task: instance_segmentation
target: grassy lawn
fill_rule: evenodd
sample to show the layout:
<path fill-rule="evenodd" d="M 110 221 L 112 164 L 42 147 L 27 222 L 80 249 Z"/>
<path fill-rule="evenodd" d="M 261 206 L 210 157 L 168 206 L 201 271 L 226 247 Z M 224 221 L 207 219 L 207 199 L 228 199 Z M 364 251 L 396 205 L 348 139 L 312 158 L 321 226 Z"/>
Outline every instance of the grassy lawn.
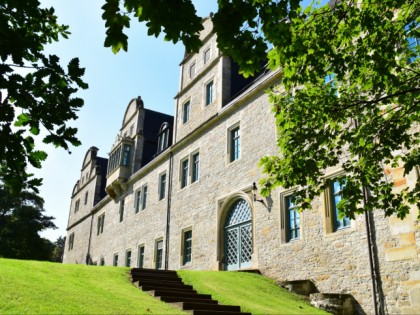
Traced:
<path fill-rule="evenodd" d="M 0 259 L 0 314 L 181 314 L 180 310 L 157 300 L 148 294 L 141 291 L 130 283 L 128 273 L 128 268 L 116 267 L 100 267 L 81 265 L 66 265 L 54 263 L 31 261 Z"/>
<path fill-rule="evenodd" d="M 178 273 L 183 279 L 185 283 L 192 284 L 199 293 L 211 294 L 213 298 L 218 300 L 221 304 L 240 305 L 242 311 L 250 312 L 254 314 L 329 314 L 311 306 L 301 297 L 291 293 L 275 284 L 273 280 L 254 274 L 239 272 L 190 271 L 178 271 Z"/>

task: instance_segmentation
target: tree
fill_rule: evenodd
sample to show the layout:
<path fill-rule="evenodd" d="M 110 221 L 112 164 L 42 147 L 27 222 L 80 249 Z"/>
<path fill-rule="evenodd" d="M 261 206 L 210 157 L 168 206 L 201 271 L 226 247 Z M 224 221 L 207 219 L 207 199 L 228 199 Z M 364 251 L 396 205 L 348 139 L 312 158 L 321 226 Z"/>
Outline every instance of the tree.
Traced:
<path fill-rule="evenodd" d="M 59 238 L 55 241 L 53 245 L 54 247 L 52 253 L 52 261 L 61 263 L 63 259 L 65 244 L 66 237 L 59 236 Z"/>
<path fill-rule="evenodd" d="M 54 217 L 44 215 L 43 203 L 43 199 L 31 191 L 24 190 L 18 195 L 12 193 L 9 187 L 2 184 L 0 186 L 0 257 L 22 259 L 47 260 L 51 260 L 53 245 L 49 240 L 40 237 L 38 233 L 46 229 L 51 228 L 55 229 L 56 227 L 52 221 Z"/>
<path fill-rule="evenodd" d="M 330 182 L 322 180 L 326 169 L 339 166 L 346 172 L 339 179 L 344 186 L 342 193 L 343 198 L 338 207 L 345 215 L 351 218 L 365 210 L 382 209 L 387 216 L 396 213 L 398 217 L 404 218 L 413 204 L 419 206 L 420 185 L 395 194 L 392 182 L 388 182 L 383 167 L 403 166 L 406 175 L 420 163 L 419 136 L 420 111 L 419 96 L 420 89 L 419 48 L 415 43 L 420 37 L 420 2 L 413 0 L 349 1 L 333 1 L 323 6 L 312 4 L 302 9 L 299 0 L 256 1 L 218 0 L 218 11 L 212 17 L 213 29 L 217 34 L 218 47 L 225 54 L 230 56 L 239 64 L 244 75 L 251 75 L 259 69 L 260 60 L 267 58 L 269 67 L 274 70 L 281 69 L 282 76 L 280 85 L 268 91 L 277 123 L 279 155 L 262 158 L 260 165 L 267 177 L 262 180 L 262 194 L 267 195 L 276 187 L 296 187 L 295 200 L 303 210 L 311 207 L 311 201 L 325 189 Z M 122 48 L 127 50 L 127 38 L 123 33 L 124 27 L 129 27 L 131 16 L 148 23 L 149 35 L 157 36 L 163 30 L 166 40 L 183 40 L 187 51 L 195 51 L 200 29 L 190 0 L 166 1 L 136 0 L 106 0 L 103 17 L 108 28 L 105 46 L 112 46 L 115 52 Z M 364 203 L 362 189 L 371 195 Z M 175 15 L 183 16 L 174 23 L 170 22 Z"/>
<path fill-rule="evenodd" d="M 80 88 L 87 89 L 87 84 L 81 80 L 85 70 L 79 67 L 79 61 L 76 57 L 69 62 L 66 70 L 61 67 L 59 58 L 55 55 L 47 55 L 43 52 L 47 44 L 58 41 L 60 36 L 65 38 L 69 35 L 68 26 L 58 24 L 53 8 L 41 8 L 38 0 L 19 1 L 5 0 L 0 3 L 0 148 L 0 169 L 4 184 L 12 188 L 14 193 L 18 193 L 23 189 L 29 188 L 38 191 L 37 187 L 41 185 L 41 180 L 35 178 L 27 172 L 28 163 L 37 168 L 41 168 L 41 162 L 46 159 L 47 153 L 35 149 L 35 137 L 40 136 L 40 132 L 45 131 L 47 135 L 41 138 L 43 142 L 69 150 L 69 144 L 76 146 L 80 144 L 76 136 L 77 129 L 66 125 L 69 121 L 77 118 L 76 112 L 83 104 L 83 100 L 72 95 Z"/>

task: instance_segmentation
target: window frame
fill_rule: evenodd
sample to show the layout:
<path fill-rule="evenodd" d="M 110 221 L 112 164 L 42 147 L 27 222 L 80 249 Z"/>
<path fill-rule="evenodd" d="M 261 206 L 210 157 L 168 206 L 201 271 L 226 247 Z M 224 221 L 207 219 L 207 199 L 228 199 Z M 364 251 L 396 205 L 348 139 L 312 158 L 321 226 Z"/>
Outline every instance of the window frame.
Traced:
<path fill-rule="evenodd" d="M 189 227 L 182 230 L 181 251 L 180 250 L 181 256 L 181 265 L 183 266 L 192 264 L 192 254 L 193 238 L 192 227 Z M 187 233 L 188 233 L 192 234 L 188 237 L 187 238 Z M 189 253 L 187 253 L 188 248 L 189 249 Z"/>
<path fill-rule="evenodd" d="M 134 196 L 135 200 L 134 201 L 134 210 L 135 214 L 139 213 L 141 209 L 142 199 L 142 189 L 140 188 L 136 190 Z"/>
<path fill-rule="evenodd" d="M 98 216 L 97 223 L 97 235 L 99 235 L 103 233 L 104 227 L 105 213 L 102 213 L 102 214 Z"/>
<path fill-rule="evenodd" d="M 183 103 L 182 108 L 182 118 L 183 124 L 185 124 L 190 120 L 191 106 L 191 102 L 192 101 L 188 100 L 187 101 Z"/>
<path fill-rule="evenodd" d="M 144 268 L 144 264 L 145 250 L 145 243 L 138 245 L 138 257 L 137 262 L 138 268 Z M 141 250 L 142 248 L 142 252 Z"/>
<path fill-rule="evenodd" d="M 164 199 L 166 198 L 166 194 L 167 176 L 166 171 L 159 175 L 159 180 L 158 193 L 158 197 L 159 201 Z"/>
<path fill-rule="evenodd" d="M 147 206 L 147 200 L 148 188 L 147 184 L 144 184 L 141 189 L 142 192 L 141 197 L 141 210 L 144 210 Z"/>
<path fill-rule="evenodd" d="M 199 181 L 200 173 L 200 152 L 198 151 L 196 151 L 191 154 L 191 184 Z"/>
<path fill-rule="evenodd" d="M 114 253 L 113 258 L 113 266 L 118 266 L 119 258 L 119 257 L 118 253 Z"/>
<path fill-rule="evenodd" d="M 232 163 L 237 161 L 241 159 L 242 143 L 241 139 L 242 141 L 241 126 L 239 121 L 231 126 L 227 129 L 227 157 L 228 163 Z M 234 135 L 235 131 L 238 131 L 238 135 L 236 138 Z M 237 139 L 238 143 L 236 146 L 235 143 L 235 139 Z"/>
<path fill-rule="evenodd" d="M 206 64 L 210 61 L 211 57 L 211 47 L 206 47 L 208 48 L 204 50 L 203 53 L 203 63 Z M 208 57 L 207 59 L 206 56 L 208 56 Z M 208 55 L 207 54 L 208 52 Z"/>
<path fill-rule="evenodd" d="M 299 215 L 299 236 L 291 238 L 290 233 L 291 233 L 290 226 L 290 208 L 288 204 L 288 199 L 292 197 L 296 190 L 296 188 L 292 188 L 281 192 L 280 195 L 280 238 L 282 244 L 286 244 L 296 242 L 302 240 L 304 237 L 303 223 L 304 217 L 304 213 L 295 210 Z M 297 208 L 297 205 L 294 206 Z"/>
<path fill-rule="evenodd" d="M 324 181 L 327 185 L 324 191 L 324 196 L 325 218 L 325 232 L 328 234 L 333 234 L 339 232 L 345 231 L 351 229 L 353 225 L 353 220 L 349 219 L 346 217 L 341 220 L 348 219 L 348 223 L 343 227 L 337 228 L 336 220 L 338 220 L 337 213 L 338 209 L 334 206 L 335 200 L 333 202 L 334 194 L 332 189 L 332 185 L 337 181 L 335 179 L 345 175 L 345 172 L 340 170 L 329 175 L 324 177 Z"/>
<path fill-rule="evenodd" d="M 154 254 L 155 269 L 160 270 L 162 270 L 163 266 L 163 260 L 164 254 L 163 256 L 164 250 L 163 237 L 162 237 L 155 240 L 155 256 Z M 162 247 L 159 250 L 159 245 L 160 243 Z"/>
<path fill-rule="evenodd" d="M 88 197 L 88 191 L 86 191 L 85 194 L 84 201 L 84 205 L 87 205 Z"/>
<path fill-rule="evenodd" d="M 215 99 L 215 86 L 214 79 L 212 79 L 208 81 L 205 84 L 205 90 L 204 97 L 205 97 L 204 101 L 205 107 L 206 107 L 214 103 Z"/>
<path fill-rule="evenodd" d="M 126 250 L 125 259 L 125 267 L 131 267 L 132 253 L 131 249 L 127 249 L 129 250 Z"/>
<path fill-rule="evenodd" d="M 189 163 L 189 156 L 187 156 L 180 161 L 180 185 L 181 189 L 182 189 L 188 186 L 188 179 L 190 170 Z"/>
<path fill-rule="evenodd" d="M 191 79 L 195 77 L 196 75 L 196 61 L 194 60 L 189 66 L 189 78 Z"/>
<path fill-rule="evenodd" d="M 73 232 L 69 235 L 68 250 L 69 251 L 73 250 L 74 247 L 74 243 L 75 233 Z"/>
<path fill-rule="evenodd" d="M 75 203 L 75 206 L 74 213 L 78 212 L 80 209 L 80 198 L 78 198 Z"/>

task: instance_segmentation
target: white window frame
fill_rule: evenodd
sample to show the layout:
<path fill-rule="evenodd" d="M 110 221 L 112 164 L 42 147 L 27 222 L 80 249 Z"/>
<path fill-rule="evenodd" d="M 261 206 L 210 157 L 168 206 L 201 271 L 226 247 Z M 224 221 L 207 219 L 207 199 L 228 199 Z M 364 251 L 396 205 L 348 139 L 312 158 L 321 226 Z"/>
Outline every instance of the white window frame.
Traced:
<path fill-rule="evenodd" d="M 167 194 L 166 195 L 167 189 L 166 190 L 167 184 L 167 172 L 165 171 L 159 174 L 158 189 L 158 199 L 159 201 L 165 199 Z M 163 197 L 162 194 L 162 179 L 164 175 L 165 177 L 165 183 L 163 189 Z"/>

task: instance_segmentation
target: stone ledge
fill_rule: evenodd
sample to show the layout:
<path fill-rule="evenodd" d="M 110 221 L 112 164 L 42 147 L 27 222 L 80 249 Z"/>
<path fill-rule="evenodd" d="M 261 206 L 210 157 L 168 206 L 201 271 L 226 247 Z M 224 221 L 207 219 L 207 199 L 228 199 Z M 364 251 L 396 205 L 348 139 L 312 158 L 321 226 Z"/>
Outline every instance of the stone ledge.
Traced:
<path fill-rule="evenodd" d="M 396 248 L 389 249 L 385 250 L 385 257 L 386 261 L 397 261 L 413 259 L 417 258 L 417 253 L 415 244 L 410 246 L 407 246 Z"/>

